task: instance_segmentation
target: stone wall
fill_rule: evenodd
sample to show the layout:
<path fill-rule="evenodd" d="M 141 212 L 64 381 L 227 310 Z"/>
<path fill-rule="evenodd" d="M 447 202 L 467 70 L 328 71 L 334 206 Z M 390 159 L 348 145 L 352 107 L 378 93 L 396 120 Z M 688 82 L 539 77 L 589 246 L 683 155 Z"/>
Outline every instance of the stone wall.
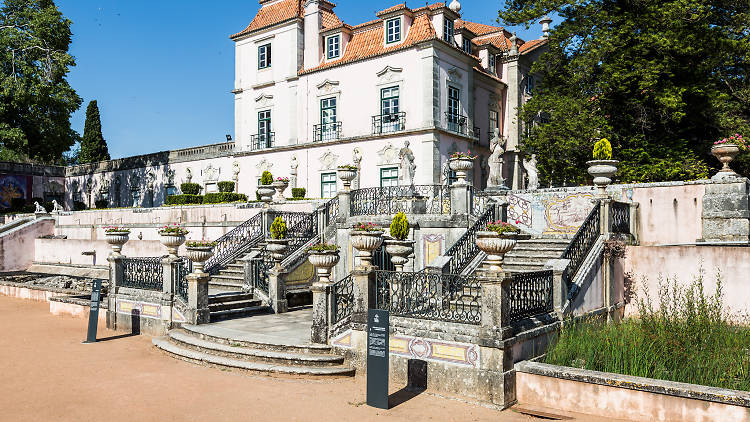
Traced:
<path fill-rule="evenodd" d="M 20 226 L 3 233 L 0 236 L 0 272 L 15 271 L 25 270 L 31 265 L 35 254 L 35 241 L 38 237 L 52 235 L 54 228 L 54 220 L 50 218 L 44 218 L 33 220 Z"/>

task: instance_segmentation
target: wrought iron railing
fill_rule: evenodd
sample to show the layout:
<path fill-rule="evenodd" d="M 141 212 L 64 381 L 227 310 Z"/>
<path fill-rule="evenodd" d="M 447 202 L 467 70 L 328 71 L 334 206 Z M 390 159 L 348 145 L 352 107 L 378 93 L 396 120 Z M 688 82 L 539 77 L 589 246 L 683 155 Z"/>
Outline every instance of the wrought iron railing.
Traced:
<path fill-rule="evenodd" d="M 509 317 L 511 323 L 529 317 L 553 311 L 553 270 L 540 271 L 513 273 L 510 288 L 510 296 Z"/>
<path fill-rule="evenodd" d="M 478 325 L 481 320 L 481 291 L 480 284 L 476 278 L 457 275 L 433 273 L 424 271 L 416 272 L 402 272 L 376 271 L 375 300 L 375 308 L 390 311 L 392 315 L 405 317 L 463 323 Z"/>
<path fill-rule="evenodd" d="M 258 213 L 253 217 L 222 236 L 216 241 L 216 245 L 213 249 L 214 254 L 205 264 L 205 271 L 210 274 L 216 274 L 224 266 L 230 263 L 255 246 L 263 239 L 263 217 L 262 213 Z"/>
<path fill-rule="evenodd" d="M 477 232 L 482 231 L 488 223 L 497 219 L 496 214 L 496 208 L 490 205 L 478 219 L 473 226 L 466 231 L 443 255 L 451 257 L 448 267 L 448 273 L 453 274 L 461 274 L 471 262 L 479 254 L 480 250 L 476 244 Z"/>
<path fill-rule="evenodd" d="M 288 230 L 287 235 L 289 242 L 287 250 L 284 255 L 284 260 L 310 241 L 314 237 L 318 234 L 318 221 L 316 213 L 302 213 L 306 215 L 293 223 Z"/>
<path fill-rule="evenodd" d="M 630 204 L 628 203 L 613 201 L 610 206 L 610 215 L 612 227 L 611 231 L 614 233 L 625 234 L 630 234 Z"/>
<path fill-rule="evenodd" d="M 330 225 L 335 223 L 339 213 L 339 202 L 338 197 L 335 197 L 330 200 L 326 202 L 322 210 L 324 218 L 324 226 L 327 227 Z"/>
<path fill-rule="evenodd" d="M 352 274 L 335 283 L 331 287 L 331 324 L 335 325 L 351 316 L 354 307 L 353 284 Z"/>
<path fill-rule="evenodd" d="M 405 130 L 405 112 L 394 113 L 372 116 L 372 134 L 375 135 L 386 133 L 391 133 L 403 131 Z"/>
<path fill-rule="evenodd" d="M 124 272 L 121 287 L 140 289 L 144 290 L 161 291 L 163 288 L 163 278 L 164 272 L 160 257 L 141 257 L 137 258 L 125 258 L 123 261 Z"/>
<path fill-rule="evenodd" d="M 480 191 L 476 190 L 472 185 L 469 190 L 471 209 L 472 215 L 478 216 L 482 214 L 488 207 L 492 205 L 491 201 L 493 197 L 486 191 Z"/>
<path fill-rule="evenodd" d="M 458 133 L 463 135 L 467 135 L 468 129 L 468 119 L 466 116 L 445 112 L 446 120 L 446 129 L 449 131 Z"/>
<path fill-rule="evenodd" d="M 258 289 L 268 295 L 269 289 L 269 273 L 274 264 L 271 256 L 266 247 L 264 246 L 261 250 L 258 256 L 250 261 L 250 265 L 251 285 L 256 289 Z"/>
<path fill-rule="evenodd" d="M 326 141 L 337 140 L 341 138 L 342 128 L 342 122 L 339 121 L 331 123 L 321 124 L 314 125 L 314 138 L 313 138 L 315 142 L 322 142 Z"/>
<path fill-rule="evenodd" d="M 581 226 L 563 253 L 561 258 L 571 260 L 563 273 L 563 281 L 569 286 L 569 298 L 572 299 L 576 297 L 578 290 L 575 286 L 571 284 L 581 265 L 601 234 L 600 223 L 601 219 L 600 202 L 596 201 L 594 207 Z"/>
<path fill-rule="evenodd" d="M 395 271 L 395 266 L 392 261 L 392 256 L 387 252 L 384 243 L 373 252 L 373 265 L 377 267 L 378 269 L 386 271 Z"/>
<path fill-rule="evenodd" d="M 351 192 L 350 197 L 350 216 L 371 215 L 391 215 L 401 212 L 415 214 L 451 214 L 451 197 L 448 187 L 440 185 L 413 185 L 409 186 L 397 186 L 359 189 Z"/>
<path fill-rule="evenodd" d="M 268 132 L 270 133 L 259 135 L 251 135 L 251 143 L 250 147 L 251 151 L 267 149 L 275 147 L 275 132 Z"/>
<path fill-rule="evenodd" d="M 182 298 L 187 305 L 188 301 L 188 283 L 187 276 L 192 270 L 192 262 L 186 258 L 184 258 L 174 264 L 173 269 L 173 275 L 175 280 L 174 285 L 178 296 Z"/>

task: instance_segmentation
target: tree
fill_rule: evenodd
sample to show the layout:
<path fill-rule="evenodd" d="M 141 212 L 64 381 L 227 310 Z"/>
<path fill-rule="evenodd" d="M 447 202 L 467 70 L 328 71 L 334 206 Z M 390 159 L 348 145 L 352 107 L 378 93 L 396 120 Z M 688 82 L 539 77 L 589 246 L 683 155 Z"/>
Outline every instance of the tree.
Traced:
<path fill-rule="evenodd" d="M 78 134 L 70 127 L 70 115 L 80 107 L 81 100 L 65 79 L 70 67 L 75 65 L 74 59 L 68 52 L 71 39 L 70 21 L 62 16 L 52 0 L 4 0 L 0 13 L 0 150 L 6 151 L 5 156 L 22 156 L 36 161 L 49 162 L 59 162 L 63 154 L 78 140 Z"/>
<path fill-rule="evenodd" d="M 526 152 L 536 152 L 542 179 L 553 184 L 578 183 L 587 181 L 585 161 L 589 160 L 594 141 L 599 135 L 613 142 L 615 158 L 622 161 L 618 178 L 624 181 L 682 180 L 707 177 L 709 167 L 718 168 L 718 163 L 709 153 L 712 141 L 736 132 L 747 133 L 750 129 L 750 35 L 747 24 L 750 20 L 750 2 L 731 0 L 590 0 L 581 2 L 566 0 L 509 0 L 499 18 L 509 24 L 532 23 L 546 14 L 557 13 L 562 20 L 551 32 L 548 50 L 532 68 L 543 78 L 533 97 L 521 110 L 520 118 L 527 122 L 535 119 L 544 122 L 535 125 L 524 141 Z M 732 167 L 746 175 L 750 174 L 750 162 L 747 158 Z"/>
<path fill-rule="evenodd" d="M 84 134 L 81 142 L 80 151 L 78 155 L 78 159 L 79 163 L 88 163 L 109 160 L 110 158 L 106 142 L 103 137 L 101 127 L 101 123 L 98 105 L 96 100 L 92 100 L 87 107 Z"/>

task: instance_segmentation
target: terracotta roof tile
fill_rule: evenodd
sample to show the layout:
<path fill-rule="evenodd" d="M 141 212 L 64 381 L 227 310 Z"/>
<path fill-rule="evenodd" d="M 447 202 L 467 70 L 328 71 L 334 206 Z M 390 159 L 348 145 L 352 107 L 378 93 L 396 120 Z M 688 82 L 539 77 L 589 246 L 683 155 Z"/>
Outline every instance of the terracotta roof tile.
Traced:
<path fill-rule="evenodd" d="M 334 12 L 324 9 L 322 11 L 322 29 L 327 29 L 343 25 L 343 22 L 338 18 Z"/>
<path fill-rule="evenodd" d="M 532 40 L 525 43 L 519 48 L 519 53 L 521 54 L 525 54 L 547 43 L 548 40 L 546 38 L 542 38 L 540 39 Z"/>
<path fill-rule="evenodd" d="M 387 14 L 393 12 L 405 9 L 407 9 L 406 4 L 404 3 L 389 8 L 381 11 L 376 14 L 376 16 L 379 16 Z"/>
<path fill-rule="evenodd" d="M 484 35 L 495 32 L 503 31 L 505 29 L 503 27 L 499 27 L 466 21 L 460 19 L 455 23 L 455 27 L 458 31 L 458 29 L 466 28 L 473 33 L 479 36 Z"/>
<path fill-rule="evenodd" d="M 284 0 L 270 5 L 263 5 L 251 22 L 244 30 L 229 37 L 232 39 L 248 34 L 254 31 L 292 19 L 304 17 L 304 11 L 300 0 Z"/>

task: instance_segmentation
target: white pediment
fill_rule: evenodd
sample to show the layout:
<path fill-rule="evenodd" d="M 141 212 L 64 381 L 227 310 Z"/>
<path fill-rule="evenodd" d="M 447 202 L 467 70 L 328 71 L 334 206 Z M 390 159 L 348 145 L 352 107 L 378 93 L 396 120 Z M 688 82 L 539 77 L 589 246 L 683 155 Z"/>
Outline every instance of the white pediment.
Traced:
<path fill-rule="evenodd" d="M 328 79 L 325 80 L 325 81 L 317 85 L 317 89 L 320 91 L 326 92 L 330 92 L 336 88 L 338 87 L 339 83 L 338 81 L 332 81 Z"/>
<path fill-rule="evenodd" d="M 378 165 L 397 164 L 399 161 L 399 148 L 394 147 L 390 142 L 385 146 L 378 152 Z"/>
<path fill-rule="evenodd" d="M 274 164 L 270 162 L 265 158 L 264 158 L 256 165 L 257 173 L 258 177 L 260 177 L 264 171 L 270 171 L 273 165 Z"/>
<path fill-rule="evenodd" d="M 262 94 L 256 98 L 255 101 L 257 106 L 266 106 L 272 104 L 273 99 L 273 95 L 267 94 Z"/>
<path fill-rule="evenodd" d="M 463 72 L 459 69 L 455 67 L 454 67 L 449 70 L 448 71 L 448 79 L 451 81 L 456 82 L 461 80 L 463 75 Z"/>
<path fill-rule="evenodd" d="M 331 170 L 335 169 L 339 156 L 335 154 L 329 149 L 321 156 L 319 160 L 321 164 L 320 170 Z"/>
<path fill-rule="evenodd" d="M 403 68 L 397 68 L 390 66 L 386 66 L 385 68 L 378 72 L 376 74 L 380 82 L 391 82 L 402 79 L 402 74 Z"/>

